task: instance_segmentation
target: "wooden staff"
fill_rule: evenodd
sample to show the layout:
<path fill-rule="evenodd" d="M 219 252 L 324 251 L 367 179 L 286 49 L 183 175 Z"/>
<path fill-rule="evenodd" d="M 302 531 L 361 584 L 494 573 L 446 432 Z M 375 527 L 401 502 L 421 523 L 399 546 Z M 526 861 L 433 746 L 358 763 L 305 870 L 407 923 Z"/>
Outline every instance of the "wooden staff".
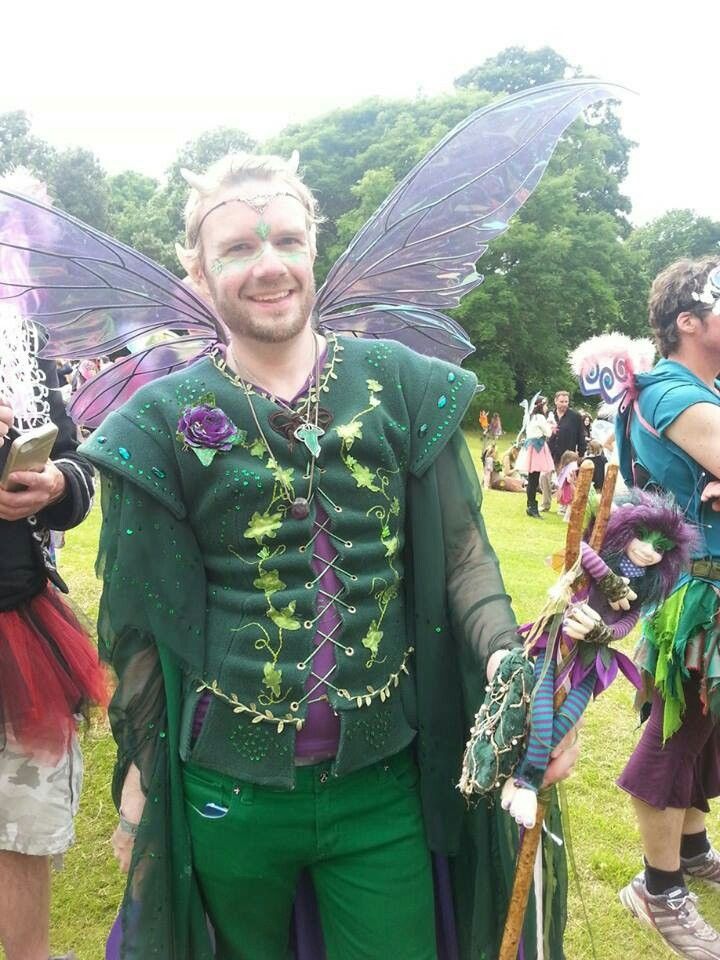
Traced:
<path fill-rule="evenodd" d="M 539 791 L 535 826 L 524 831 L 518 854 L 512 890 L 498 960 L 516 960 L 533 876 L 534 865 L 542 833 L 544 818 L 550 799 L 550 788 Z M 573 499 L 566 538 L 565 570 L 571 570 L 580 554 L 585 512 L 593 477 L 594 467 L 592 461 L 586 460 L 580 466 Z M 596 551 L 601 546 L 610 514 L 618 470 L 617 465 L 610 465 L 606 474 L 597 515 L 589 543 Z M 565 690 L 556 693 L 555 710 L 559 707 L 565 698 Z M 569 652 L 563 641 L 560 648 L 564 658 Z"/>

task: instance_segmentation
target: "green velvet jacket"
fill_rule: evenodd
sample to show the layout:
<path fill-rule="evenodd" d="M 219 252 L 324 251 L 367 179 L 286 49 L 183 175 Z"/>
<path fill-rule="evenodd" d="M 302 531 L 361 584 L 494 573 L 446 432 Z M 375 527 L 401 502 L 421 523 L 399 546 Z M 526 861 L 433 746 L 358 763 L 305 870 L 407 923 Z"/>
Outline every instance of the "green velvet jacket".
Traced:
<path fill-rule="evenodd" d="M 294 774 L 294 737 L 306 714 L 305 681 L 316 613 L 317 585 L 310 563 L 313 522 L 289 517 L 289 499 L 307 493 L 309 455 L 301 442 L 291 447 L 269 421 L 281 408 L 257 393 L 249 397 L 273 455 L 260 435 L 245 392 L 216 355 L 144 388 L 103 424 L 82 449 L 102 472 L 104 513 L 100 567 L 105 580 L 99 622 L 101 649 L 120 677 L 110 714 L 119 749 L 114 789 L 117 802 L 128 763 L 139 765 L 149 799 L 137 841 L 124 909 L 124 957 L 140 957 L 149 944 L 165 960 L 210 958 L 205 921 L 191 866 L 182 799 L 181 764 L 186 758 L 242 779 L 291 786 Z M 483 695 L 485 659 L 496 649 L 516 643 L 515 620 L 479 513 L 481 491 L 459 425 L 476 387 L 474 375 L 388 341 L 331 340 L 319 389 L 320 406 L 332 415 L 323 435 L 312 490 L 328 514 L 342 590 L 342 641 L 329 698 L 342 723 L 335 773 L 339 775 L 393 754 L 415 738 L 428 839 L 433 851 L 451 856 L 464 877 L 458 886 L 459 930 L 468 957 L 492 956 L 512 868 L 513 828 L 482 805 L 469 819 L 456 786 L 467 731 Z M 204 690 L 213 694 L 198 743 L 189 744 L 196 699 Z M 226 450 L 192 446 L 199 440 L 225 425 Z"/>

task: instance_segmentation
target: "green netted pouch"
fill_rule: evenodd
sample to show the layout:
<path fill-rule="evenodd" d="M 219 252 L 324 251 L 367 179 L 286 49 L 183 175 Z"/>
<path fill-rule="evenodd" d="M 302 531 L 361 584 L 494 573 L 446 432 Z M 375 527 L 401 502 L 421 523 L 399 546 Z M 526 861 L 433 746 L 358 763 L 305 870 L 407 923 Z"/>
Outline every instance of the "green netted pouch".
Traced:
<path fill-rule="evenodd" d="M 512 651 L 503 659 L 492 680 L 487 686 L 485 699 L 476 716 L 465 751 L 459 788 L 465 796 L 488 794 L 500 786 L 513 772 L 523 752 L 529 720 L 528 708 L 534 683 L 533 665 L 521 648 Z"/>

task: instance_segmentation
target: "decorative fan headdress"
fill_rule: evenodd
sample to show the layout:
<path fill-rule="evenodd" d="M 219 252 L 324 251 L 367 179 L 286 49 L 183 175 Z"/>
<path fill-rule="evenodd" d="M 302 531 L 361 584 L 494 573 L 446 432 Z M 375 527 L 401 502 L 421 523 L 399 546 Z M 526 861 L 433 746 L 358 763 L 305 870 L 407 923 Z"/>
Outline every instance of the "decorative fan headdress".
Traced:
<path fill-rule="evenodd" d="M 624 334 L 610 333 L 591 338 L 581 344 L 569 354 L 570 366 L 578 380 L 582 393 L 587 396 L 599 395 L 612 411 L 623 413 L 637 396 L 634 380 L 636 374 L 649 371 L 653 365 L 656 351 L 653 342 L 647 339 L 634 340 Z"/>

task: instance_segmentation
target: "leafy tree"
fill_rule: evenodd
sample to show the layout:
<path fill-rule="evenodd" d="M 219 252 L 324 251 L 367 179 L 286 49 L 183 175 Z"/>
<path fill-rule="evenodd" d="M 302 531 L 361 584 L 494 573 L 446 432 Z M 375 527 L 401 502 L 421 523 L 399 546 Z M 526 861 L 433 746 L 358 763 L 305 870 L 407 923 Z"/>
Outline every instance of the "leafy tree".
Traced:
<path fill-rule="evenodd" d="M 56 152 L 50 145 L 32 134 L 30 121 L 24 111 L 15 111 L 0 114 L 0 175 L 18 166 L 25 167 L 42 180 L 47 181 L 49 170 Z"/>
<path fill-rule="evenodd" d="M 108 229 L 108 207 L 109 191 L 105 173 L 98 160 L 93 153 L 82 148 L 70 148 L 56 155 L 50 167 L 49 176 L 49 191 L 56 205 L 86 223 L 104 231 Z"/>
<path fill-rule="evenodd" d="M 516 93 L 528 88 L 578 76 L 579 68 L 573 67 L 559 54 L 550 47 L 543 47 L 534 51 L 528 51 L 521 47 L 510 46 L 454 80 L 457 87 L 501 93 Z"/>
<path fill-rule="evenodd" d="M 649 284 L 658 273 L 672 262 L 683 257 L 698 258 L 708 254 L 720 254 L 720 222 L 698 215 L 690 209 L 675 209 L 669 211 L 642 227 L 635 229 L 629 241 L 629 245 L 638 255 Z"/>

